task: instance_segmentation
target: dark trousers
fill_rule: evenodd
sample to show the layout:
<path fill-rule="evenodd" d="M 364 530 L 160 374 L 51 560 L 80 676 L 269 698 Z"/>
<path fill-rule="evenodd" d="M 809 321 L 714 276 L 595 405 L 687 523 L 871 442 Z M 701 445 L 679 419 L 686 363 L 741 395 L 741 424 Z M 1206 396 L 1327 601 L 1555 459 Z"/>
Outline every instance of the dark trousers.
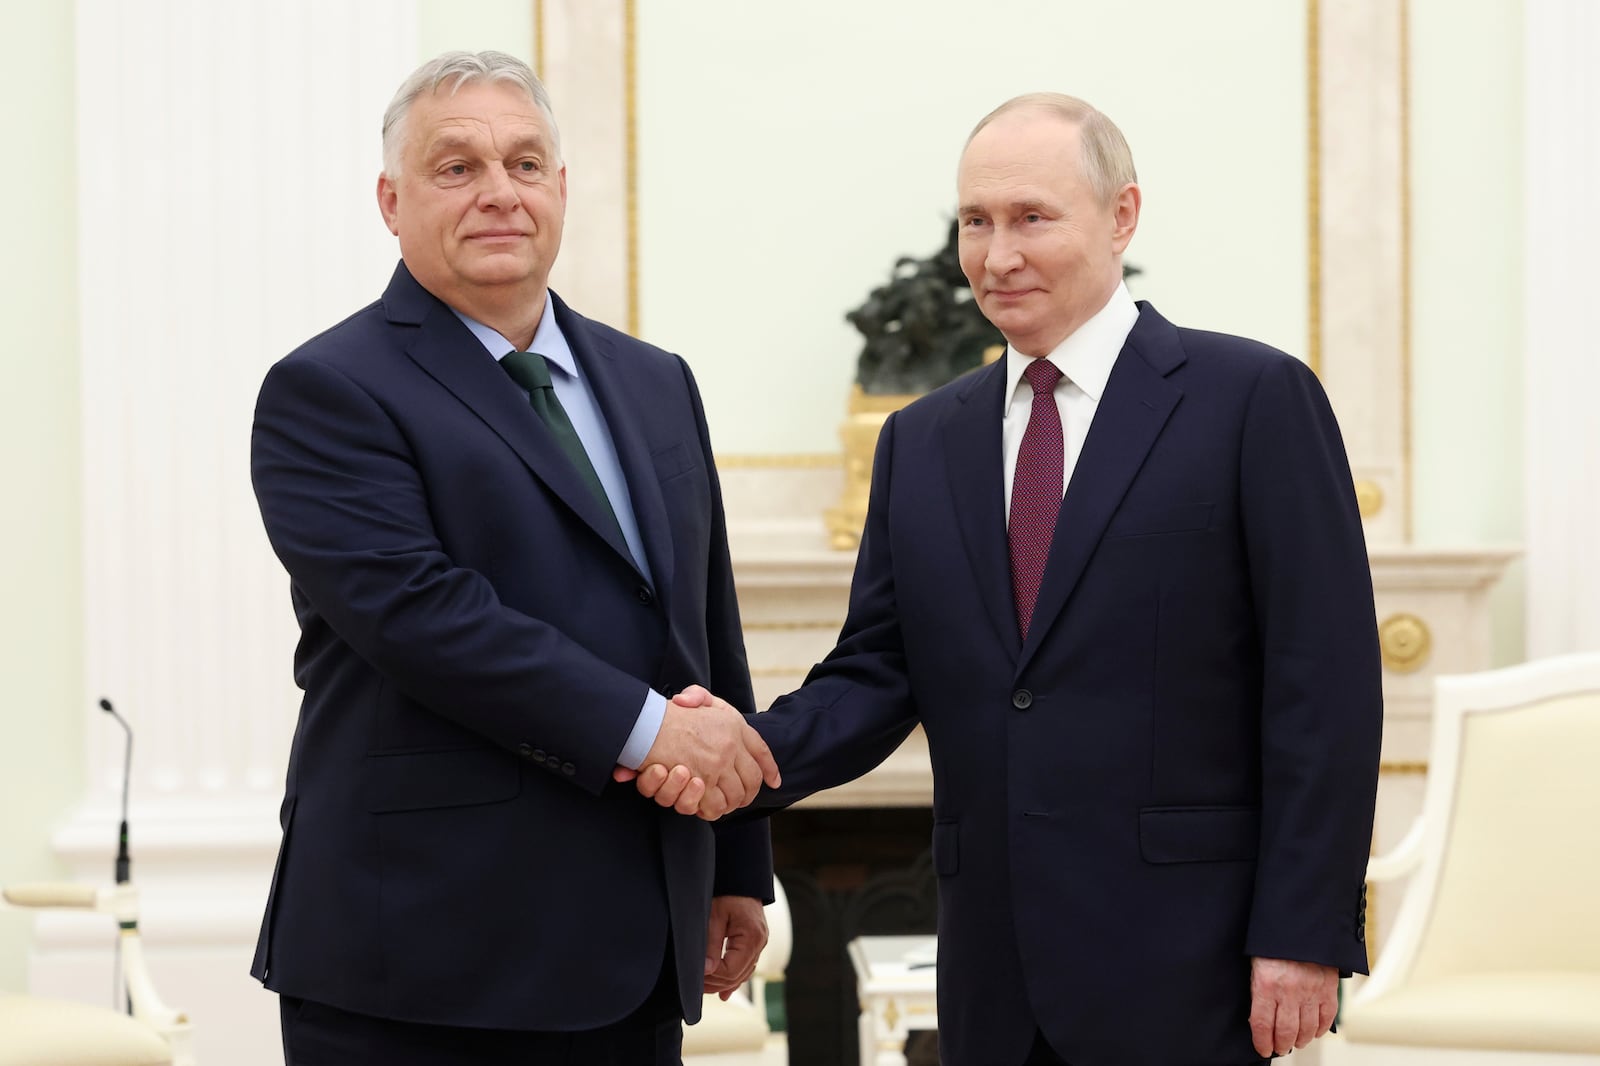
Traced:
<path fill-rule="evenodd" d="M 312 1001 L 280 995 L 280 1012 L 286 1066 L 681 1066 L 682 1028 L 675 979 L 670 971 L 670 950 L 659 981 L 645 1003 L 621 1021 L 600 1029 L 570 1032 L 475 1029 L 391 1020 L 353 1013 Z"/>
<path fill-rule="evenodd" d="M 1048 1043 L 1041 1031 L 1036 1031 L 1034 1044 L 1022 1066 L 1070 1066 L 1066 1061 L 1059 1057 Z M 1251 1060 L 1250 1066 L 1269 1061 L 1264 1059 Z"/>

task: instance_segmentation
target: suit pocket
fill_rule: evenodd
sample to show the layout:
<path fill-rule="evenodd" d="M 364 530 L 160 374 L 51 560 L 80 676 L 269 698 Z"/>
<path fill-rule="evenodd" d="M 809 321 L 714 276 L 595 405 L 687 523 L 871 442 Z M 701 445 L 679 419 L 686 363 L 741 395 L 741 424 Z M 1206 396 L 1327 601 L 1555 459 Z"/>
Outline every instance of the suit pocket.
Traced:
<path fill-rule="evenodd" d="M 951 877 L 958 873 L 960 864 L 959 843 L 959 823 L 954 821 L 935 822 L 932 837 L 932 855 L 935 872 L 939 877 Z"/>
<path fill-rule="evenodd" d="M 682 442 L 677 442 L 658 450 L 652 451 L 651 456 L 658 480 L 663 483 L 701 468 L 701 463 L 697 461 L 695 454 Z"/>
<path fill-rule="evenodd" d="M 1203 531 L 1209 529 L 1214 503 L 1193 503 L 1156 509 L 1141 509 L 1116 515 L 1107 529 L 1106 538 L 1131 537 Z"/>
<path fill-rule="evenodd" d="M 1139 812 L 1140 851 L 1145 861 L 1155 864 L 1203 862 L 1253 861 L 1258 855 L 1260 818 L 1259 808 L 1240 806 L 1210 806 L 1206 807 L 1163 807 L 1145 808 Z"/>
<path fill-rule="evenodd" d="M 369 755 L 365 760 L 364 799 L 368 812 L 379 813 L 488 804 L 514 799 L 521 787 L 519 764 L 509 755 L 489 747 Z"/>

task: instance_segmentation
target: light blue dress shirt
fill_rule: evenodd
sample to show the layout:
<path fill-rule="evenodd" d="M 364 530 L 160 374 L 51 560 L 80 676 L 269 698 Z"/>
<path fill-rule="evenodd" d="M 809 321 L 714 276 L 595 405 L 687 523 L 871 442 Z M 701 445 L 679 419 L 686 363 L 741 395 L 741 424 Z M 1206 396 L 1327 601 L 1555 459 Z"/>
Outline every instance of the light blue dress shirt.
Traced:
<path fill-rule="evenodd" d="M 632 558 L 647 580 L 653 581 L 625 479 L 609 429 L 588 383 L 583 379 L 575 357 L 553 314 L 553 300 L 546 297 L 544 309 L 529 350 L 543 356 L 552 369 L 552 389 L 577 433 L 612 506 Z M 650 688 L 636 723 L 616 762 L 630 768 L 640 768 L 659 732 L 665 713 L 666 697 Z M 493 329 L 457 311 L 455 313 L 497 362 L 517 347 Z"/>

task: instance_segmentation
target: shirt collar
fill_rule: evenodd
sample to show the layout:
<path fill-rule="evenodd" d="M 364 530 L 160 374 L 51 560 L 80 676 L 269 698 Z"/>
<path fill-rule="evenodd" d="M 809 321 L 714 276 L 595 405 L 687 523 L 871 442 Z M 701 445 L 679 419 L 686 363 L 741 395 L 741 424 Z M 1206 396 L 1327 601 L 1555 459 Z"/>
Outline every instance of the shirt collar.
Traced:
<path fill-rule="evenodd" d="M 555 319 L 553 308 L 554 300 L 547 290 L 543 311 L 529 350 L 539 354 L 570 377 L 578 377 L 576 359 L 568 342 Z M 515 349 L 515 345 L 492 328 L 452 308 L 453 312 L 497 361 Z"/>
<path fill-rule="evenodd" d="M 1124 283 L 1119 283 L 1106 305 L 1064 340 L 1045 357 L 1060 369 L 1065 377 L 1097 403 L 1101 398 L 1116 360 L 1140 314 Z M 1007 397 L 1013 396 L 1027 366 L 1033 362 L 1033 358 L 1022 355 L 1008 344 L 1006 353 Z"/>

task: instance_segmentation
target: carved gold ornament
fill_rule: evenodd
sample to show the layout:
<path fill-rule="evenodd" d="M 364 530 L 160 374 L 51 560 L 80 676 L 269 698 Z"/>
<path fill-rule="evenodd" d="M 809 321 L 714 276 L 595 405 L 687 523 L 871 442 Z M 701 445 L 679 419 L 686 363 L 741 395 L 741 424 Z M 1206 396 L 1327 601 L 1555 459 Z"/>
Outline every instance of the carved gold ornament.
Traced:
<path fill-rule="evenodd" d="M 1422 619 L 1410 613 L 1400 613 L 1387 617 L 1379 627 L 1380 645 L 1383 662 L 1386 668 L 1399 673 L 1413 672 L 1423 665 L 1431 650 L 1431 633 Z"/>
<path fill-rule="evenodd" d="M 1355 482 L 1355 490 L 1359 513 L 1363 519 L 1370 519 L 1376 516 L 1382 509 L 1384 502 L 1384 492 L 1374 481 L 1363 479 Z"/>

